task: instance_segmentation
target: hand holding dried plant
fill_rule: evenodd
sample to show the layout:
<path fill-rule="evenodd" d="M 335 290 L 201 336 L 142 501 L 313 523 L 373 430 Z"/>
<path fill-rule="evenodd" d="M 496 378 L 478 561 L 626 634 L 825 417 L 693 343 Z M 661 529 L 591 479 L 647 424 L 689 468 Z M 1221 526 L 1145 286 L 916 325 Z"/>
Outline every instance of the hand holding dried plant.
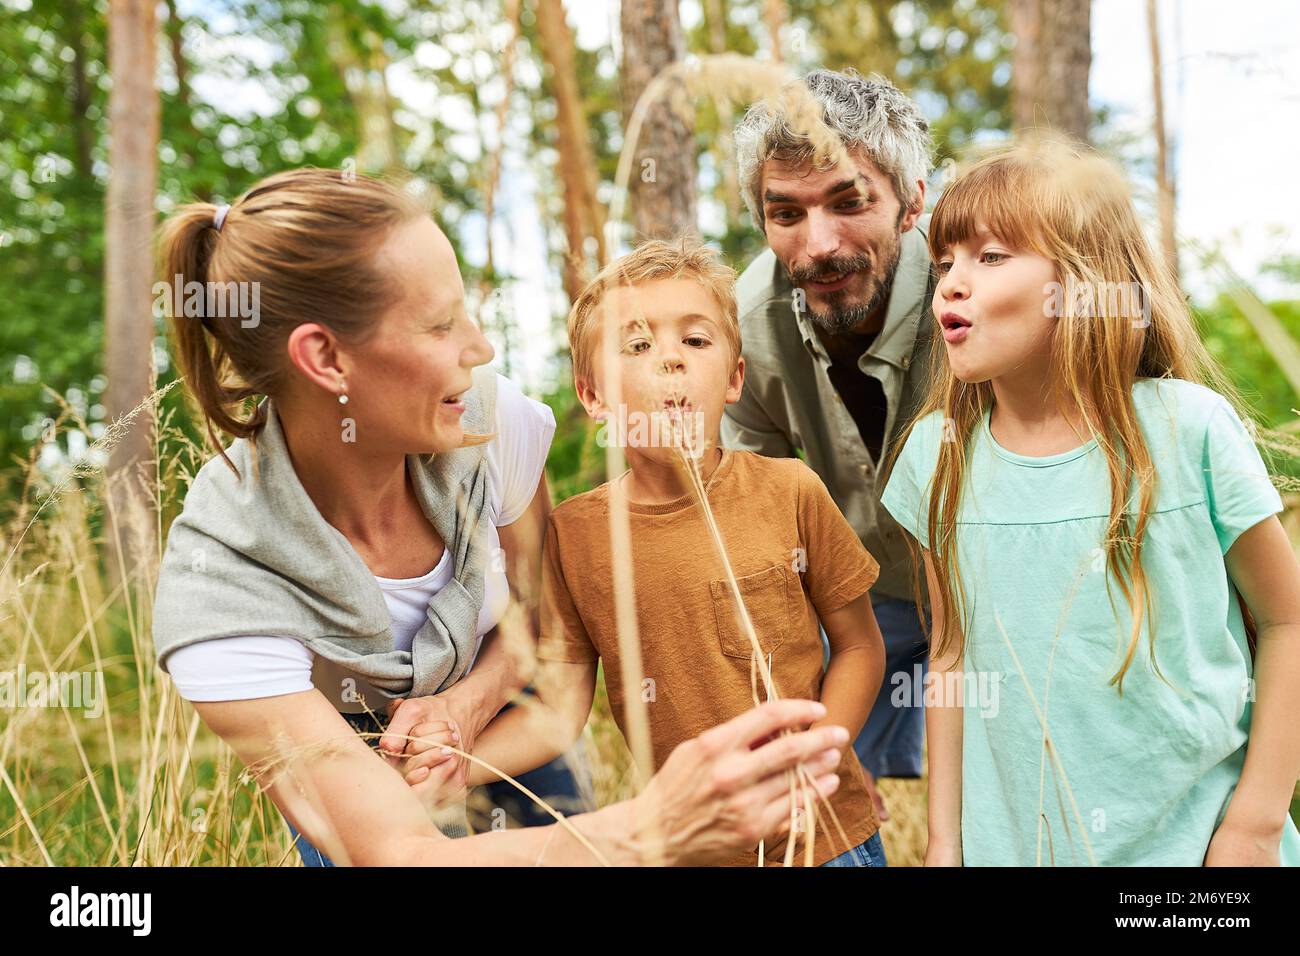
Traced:
<path fill-rule="evenodd" d="M 739 848 L 751 849 L 764 838 L 788 832 L 793 817 L 791 799 L 803 804 L 801 788 L 791 789 L 788 773 L 801 765 L 813 782 L 816 797 L 827 799 L 838 787 L 839 748 L 848 742 L 848 731 L 837 726 L 800 730 L 825 715 L 825 708 L 818 702 L 791 699 L 766 703 L 678 746 L 635 801 L 634 818 L 642 859 L 673 864 L 698 865 L 726 860 Z"/>
<path fill-rule="evenodd" d="M 473 746 L 473 740 L 463 741 L 460 722 L 444 693 L 435 697 L 415 698 L 396 701 L 389 707 L 393 718 L 381 740 L 379 752 L 390 765 L 396 768 L 427 810 L 431 812 L 464 798 L 468 785 L 469 761 L 459 753 L 462 745 L 467 749 Z"/>

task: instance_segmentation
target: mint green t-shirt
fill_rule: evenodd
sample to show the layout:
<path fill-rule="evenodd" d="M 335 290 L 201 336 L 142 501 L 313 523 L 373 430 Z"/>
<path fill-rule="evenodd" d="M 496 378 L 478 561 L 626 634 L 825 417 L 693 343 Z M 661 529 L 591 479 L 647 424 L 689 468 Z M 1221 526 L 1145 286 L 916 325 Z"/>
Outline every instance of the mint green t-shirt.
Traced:
<path fill-rule="evenodd" d="M 1281 500 L 1250 436 L 1229 403 L 1217 393 L 1186 381 L 1142 379 L 1132 386 L 1137 415 L 1157 472 L 1154 506 L 1142 551 L 1154 609 L 1156 674 L 1144 630 L 1120 694 L 1109 683 L 1128 644 L 1132 615 L 1106 564 L 1102 544 L 1111 499 L 1105 457 L 1096 440 L 1065 453 L 1031 458 L 1000 448 L 989 431 L 987 411 L 974 431 L 958 517 L 957 555 L 970 619 L 963 679 L 962 846 L 965 865 L 1199 865 L 1240 777 L 1252 712 L 1252 662 L 1241 613 L 1223 558 L 1240 533 L 1281 510 Z M 925 546 L 930 482 L 946 429 L 936 412 L 917 423 L 899 457 L 882 499 L 889 512 Z M 1288 819 L 1281 846 L 1282 864 L 1300 866 L 1300 834 Z"/>

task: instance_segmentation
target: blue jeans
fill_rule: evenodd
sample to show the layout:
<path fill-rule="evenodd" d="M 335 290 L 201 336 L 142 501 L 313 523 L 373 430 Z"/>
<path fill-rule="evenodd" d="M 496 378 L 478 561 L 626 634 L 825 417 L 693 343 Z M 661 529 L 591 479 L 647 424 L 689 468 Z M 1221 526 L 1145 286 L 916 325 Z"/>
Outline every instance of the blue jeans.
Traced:
<path fill-rule="evenodd" d="M 286 823 L 302 860 L 304 867 L 335 867 L 334 863 L 312 844 L 285 818 Z"/>
<path fill-rule="evenodd" d="M 928 646 L 915 603 L 900 599 L 883 598 L 873 600 L 873 609 L 884 639 L 886 657 L 884 678 L 874 705 L 853 746 L 864 769 L 876 777 L 917 778 L 921 776 L 924 727 L 924 713 L 921 702 L 925 676 L 928 671 Z M 896 696 L 902 699 L 897 705 L 894 700 Z"/>
<path fill-rule="evenodd" d="M 566 817 L 596 810 L 596 804 L 583 742 L 580 738 L 567 753 L 544 765 L 514 778 Z M 500 829 L 507 819 L 514 825 L 525 827 L 546 826 L 556 823 L 554 817 L 507 781 L 500 780 L 475 789 L 485 800 L 471 799 L 470 819 L 476 830 Z M 486 810 L 479 805 L 485 802 L 491 805 Z"/>
<path fill-rule="evenodd" d="M 887 867 L 887 862 L 879 831 L 863 843 L 822 864 L 823 867 Z"/>

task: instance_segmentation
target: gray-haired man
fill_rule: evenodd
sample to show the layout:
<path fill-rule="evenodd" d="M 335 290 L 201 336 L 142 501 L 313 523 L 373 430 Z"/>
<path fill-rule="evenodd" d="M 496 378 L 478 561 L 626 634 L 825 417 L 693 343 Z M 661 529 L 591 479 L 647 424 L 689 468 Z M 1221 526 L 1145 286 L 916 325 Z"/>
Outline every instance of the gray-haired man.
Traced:
<path fill-rule="evenodd" d="M 745 389 L 738 403 L 728 406 L 722 425 L 723 444 L 772 456 L 803 455 L 882 568 L 872 601 L 886 641 L 885 681 L 855 747 L 869 776 L 920 776 L 923 729 L 920 682 L 926 670 L 926 645 L 913 599 L 911 558 L 901 531 L 880 504 L 882 470 L 894 442 L 920 400 L 928 369 L 934 324 L 930 308 L 934 285 L 925 240 L 928 217 L 921 217 L 932 146 L 928 125 L 915 103 L 883 79 L 818 70 L 803 79 L 830 128 L 840 136 L 857 171 L 815 168 L 809 141 L 763 103 L 752 107 L 735 131 L 742 192 L 755 223 L 765 232 L 769 247 L 744 270 L 737 287 L 746 371 Z"/>

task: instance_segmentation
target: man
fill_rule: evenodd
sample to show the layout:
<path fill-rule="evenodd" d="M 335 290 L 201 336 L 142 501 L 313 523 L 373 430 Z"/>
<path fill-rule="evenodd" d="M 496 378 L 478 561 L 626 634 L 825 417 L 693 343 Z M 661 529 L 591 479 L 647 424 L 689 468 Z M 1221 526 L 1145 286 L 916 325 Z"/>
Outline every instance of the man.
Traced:
<path fill-rule="evenodd" d="M 810 142 L 789 118 L 760 103 L 750 109 L 735 133 L 743 198 L 770 246 L 741 275 L 737 289 L 747 375 L 741 400 L 727 408 L 721 432 L 724 445 L 772 456 L 801 456 L 821 477 L 835 501 L 881 567 L 872 602 L 886 642 L 886 674 L 877 701 L 855 745 L 882 820 L 888 817 L 871 781 L 874 776 L 919 777 L 924 723 L 919 683 L 927 669 L 927 650 L 914 596 L 912 562 L 903 533 L 880 504 L 885 464 L 925 389 L 935 328 L 930 306 L 934 285 L 925 239 L 924 195 L 932 148 L 928 125 L 917 105 L 884 79 L 818 70 L 802 81 L 822 109 L 824 122 L 840 138 L 855 169 L 816 167 Z"/>

